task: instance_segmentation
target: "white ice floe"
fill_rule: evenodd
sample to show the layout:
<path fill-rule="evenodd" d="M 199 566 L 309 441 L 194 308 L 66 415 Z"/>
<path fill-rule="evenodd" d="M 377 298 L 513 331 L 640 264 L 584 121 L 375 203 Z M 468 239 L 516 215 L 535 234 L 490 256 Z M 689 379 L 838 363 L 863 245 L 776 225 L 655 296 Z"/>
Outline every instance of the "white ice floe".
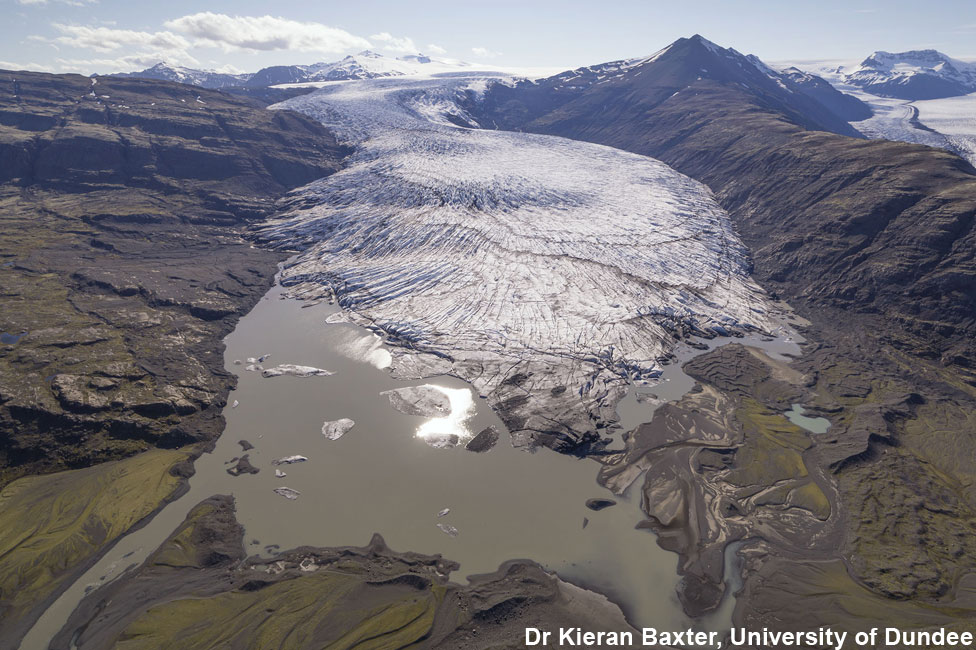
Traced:
<path fill-rule="evenodd" d="M 232 408 L 236 408 L 238 407 L 240 403 L 238 400 L 234 400 L 232 404 Z"/>
<path fill-rule="evenodd" d="M 279 469 L 275 469 L 275 477 L 278 478 L 282 478 L 288 475 L 283 471 Z"/>
<path fill-rule="evenodd" d="M 443 509 L 437 513 L 437 517 L 443 517 L 450 513 L 450 508 L 446 508 L 444 509 Z"/>
<path fill-rule="evenodd" d="M 323 435 L 330 440 L 337 440 L 354 427 L 355 423 L 354 420 L 347 418 L 342 418 L 334 421 L 326 421 L 323 425 L 321 430 Z"/>
<path fill-rule="evenodd" d="M 671 332 L 675 326 L 769 327 L 767 297 L 751 279 L 746 251 L 708 189 L 656 160 L 598 145 L 547 136 L 457 127 L 476 122 L 457 98 L 472 99 L 465 88 L 484 79 L 447 78 L 425 80 L 383 79 L 335 85 L 276 105 L 319 118 L 357 150 L 344 170 L 294 191 L 284 213 L 262 226 L 261 238 L 280 247 L 304 251 L 282 268 L 281 281 L 293 295 L 311 300 L 337 297 L 352 319 L 382 333 L 392 347 L 392 370 L 399 376 L 427 376 L 436 369 L 466 379 L 508 417 L 509 427 L 575 439 L 610 419 L 631 378 L 655 377 L 675 342 Z"/>
<path fill-rule="evenodd" d="M 457 537 L 459 533 L 458 529 L 454 526 L 447 524 L 437 523 L 436 526 L 442 531 L 452 537 Z"/>
<path fill-rule="evenodd" d="M 284 457 L 272 461 L 272 465 L 292 464 L 300 462 L 304 462 L 308 460 L 308 458 L 301 455 L 292 455 Z"/>
<path fill-rule="evenodd" d="M 321 376 L 329 376 L 334 374 L 333 372 L 326 370 L 309 366 L 289 364 L 282 364 L 275 367 L 263 370 L 261 375 L 268 378 L 288 375 L 300 377 Z"/>
<path fill-rule="evenodd" d="M 273 489 L 273 491 L 278 494 L 290 500 L 295 500 L 300 496 L 301 492 L 297 490 L 293 489 L 289 487 L 284 486 Z"/>
<path fill-rule="evenodd" d="M 451 433 L 445 433 L 434 432 L 419 436 L 430 446 L 439 449 L 446 449 L 456 447 L 460 441 L 459 435 Z"/>
<path fill-rule="evenodd" d="M 380 394 L 388 397 L 391 405 L 400 412 L 409 415 L 428 417 L 442 417 L 451 414 L 451 402 L 449 396 L 444 390 L 432 385 L 420 385 L 407 387 L 385 391 Z"/>

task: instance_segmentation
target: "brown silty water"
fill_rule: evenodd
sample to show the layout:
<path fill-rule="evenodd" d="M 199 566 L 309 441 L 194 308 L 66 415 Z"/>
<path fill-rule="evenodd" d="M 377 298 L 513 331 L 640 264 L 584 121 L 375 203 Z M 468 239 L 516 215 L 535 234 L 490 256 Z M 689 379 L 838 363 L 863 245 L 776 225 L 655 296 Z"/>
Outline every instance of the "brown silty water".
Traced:
<path fill-rule="evenodd" d="M 533 453 L 513 447 L 501 421 L 464 381 L 446 375 L 417 381 L 397 381 L 384 368 L 389 356 L 378 337 L 357 325 L 325 323 L 335 306 L 283 299 L 283 290 L 275 286 L 226 338 L 226 367 L 241 379 L 224 413 L 228 424 L 213 453 L 203 455 L 197 462 L 189 493 L 163 510 L 146 527 L 126 537 L 76 583 L 45 614 L 24 642 L 23 649 L 43 648 L 89 589 L 105 583 L 141 561 L 175 529 L 193 506 L 212 494 L 233 494 L 249 551 L 266 554 L 303 545 L 322 546 L 364 545 L 378 532 L 392 549 L 442 555 L 461 564 L 453 579 L 494 571 L 504 561 L 517 558 L 533 559 L 568 580 L 605 594 L 620 605 L 633 625 L 679 630 L 692 625 L 675 597 L 677 556 L 658 547 L 652 533 L 634 527 L 642 519 L 636 490 L 617 497 L 596 483 L 598 463 L 541 449 Z M 427 384 L 444 389 L 455 410 L 444 419 L 405 415 L 392 407 L 382 391 Z M 664 399 L 679 399 L 694 383 L 674 363 L 654 387 L 636 387 L 619 408 L 623 425 L 629 428 L 651 418 L 654 408 L 633 399 L 637 391 L 653 390 Z M 311 366 L 335 372 L 334 376 L 268 377 L 245 370 L 248 358 L 266 355 L 265 369 L 284 363 Z M 474 434 L 491 424 L 503 433 L 497 445 L 488 453 L 467 452 L 462 444 Z M 246 440 L 256 447 L 246 452 L 259 474 L 232 476 L 225 470 L 243 453 L 239 441 Z M 423 433 L 455 433 L 461 437 L 461 446 L 435 449 L 424 440 Z M 727 629 L 732 600 L 730 596 L 718 614 L 696 624 L 701 629 Z M 352 418 L 354 427 L 335 441 L 320 432 L 324 422 Z M 777 352 L 796 353 L 796 343 L 749 338 L 746 342 Z M 596 513 L 584 506 L 587 498 L 614 498 L 619 504 Z M 273 460 L 292 455 L 306 456 L 308 461 L 274 466 Z M 284 486 L 301 493 L 289 501 L 273 491 Z M 437 524 L 456 527 L 458 536 L 447 535 Z M 681 361 L 701 351 L 678 350 Z M 276 478 L 276 468 L 287 474 Z"/>

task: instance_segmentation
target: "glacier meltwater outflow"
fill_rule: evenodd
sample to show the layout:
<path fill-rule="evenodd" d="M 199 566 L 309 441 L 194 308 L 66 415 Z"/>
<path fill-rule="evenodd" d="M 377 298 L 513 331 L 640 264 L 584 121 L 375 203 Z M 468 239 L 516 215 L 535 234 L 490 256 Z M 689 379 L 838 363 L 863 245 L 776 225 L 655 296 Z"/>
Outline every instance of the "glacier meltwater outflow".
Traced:
<path fill-rule="evenodd" d="M 592 432 L 615 420 L 614 406 L 631 383 L 654 378 L 674 343 L 674 329 L 719 330 L 769 327 L 767 298 L 749 276 L 746 251 L 707 188 L 654 159 L 598 145 L 549 136 L 478 129 L 476 119 L 461 108 L 489 84 L 512 81 L 470 75 L 423 79 L 393 79 L 338 83 L 276 105 L 318 118 L 356 150 L 343 171 L 294 191 L 285 201 L 283 213 L 259 231 L 263 242 L 303 252 L 283 268 L 282 281 L 296 297 L 338 297 L 348 316 L 385 334 L 394 347 L 393 372 L 404 377 L 436 372 L 454 374 L 470 382 L 499 410 L 513 434 L 558 448 L 593 440 Z"/>

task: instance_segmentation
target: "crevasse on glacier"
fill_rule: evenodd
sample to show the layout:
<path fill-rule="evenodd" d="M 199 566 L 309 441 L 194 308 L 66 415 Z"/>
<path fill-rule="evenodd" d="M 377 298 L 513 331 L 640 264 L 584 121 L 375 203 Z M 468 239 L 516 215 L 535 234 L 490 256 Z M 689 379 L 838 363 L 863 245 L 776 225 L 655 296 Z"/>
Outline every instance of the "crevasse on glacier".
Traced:
<path fill-rule="evenodd" d="M 485 84 L 483 77 L 447 77 L 424 79 L 389 79 L 337 84 L 275 105 L 308 114 L 329 126 L 356 150 L 343 171 L 294 191 L 283 204 L 283 212 L 260 229 L 259 238 L 274 245 L 303 252 L 283 267 L 282 282 L 296 295 L 309 298 L 335 295 L 352 317 L 386 333 L 396 346 L 393 366 L 402 376 L 447 371 L 472 383 L 497 408 L 517 440 L 529 437 L 555 448 L 595 439 L 597 429 L 614 419 L 614 408 L 630 380 L 654 378 L 675 342 L 673 331 L 682 327 L 769 328 L 767 299 L 749 276 L 745 250 L 707 188 L 654 159 L 563 138 L 455 126 L 476 123 L 454 99 Z"/>

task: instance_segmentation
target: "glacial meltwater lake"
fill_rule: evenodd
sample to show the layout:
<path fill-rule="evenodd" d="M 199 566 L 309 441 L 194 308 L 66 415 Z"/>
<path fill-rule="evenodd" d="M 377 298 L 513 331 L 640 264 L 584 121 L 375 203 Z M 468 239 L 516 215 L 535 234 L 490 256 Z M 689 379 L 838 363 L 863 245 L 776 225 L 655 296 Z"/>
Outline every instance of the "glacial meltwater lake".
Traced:
<path fill-rule="evenodd" d="M 387 355 L 378 337 L 358 325 L 325 323 L 339 307 L 284 299 L 282 288 L 274 287 L 226 338 L 225 366 L 240 378 L 224 412 L 228 423 L 214 450 L 198 459 L 188 493 L 165 508 L 144 527 L 125 537 L 48 609 L 23 642 L 23 650 L 43 649 L 87 591 L 109 582 L 142 561 L 178 526 L 192 507 L 212 494 L 233 494 L 249 553 L 269 555 L 268 547 L 367 545 L 373 533 L 380 533 L 393 550 L 442 555 L 461 564 L 451 579 L 464 582 L 467 576 L 494 571 L 503 561 L 520 558 L 533 559 L 569 581 L 603 593 L 620 605 L 632 624 L 679 630 L 691 624 L 675 596 L 677 556 L 658 547 L 651 531 L 634 529 L 642 518 L 637 487 L 618 497 L 596 483 L 599 464 L 541 448 L 533 452 L 514 448 L 502 422 L 465 382 L 447 375 L 414 381 L 397 381 L 382 366 Z M 472 405 L 468 418 L 451 417 L 444 425 L 396 411 L 381 391 L 424 384 L 447 388 L 454 406 Z M 451 427 L 467 437 L 492 424 L 503 433 L 492 451 L 477 454 L 462 447 L 433 448 L 417 432 Z M 269 377 L 245 370 L 248 358 L 266 355 L 265 368 L 285 363 L 312 366 L 335 372 L 333 376 Z M 246 452 L 259 473 L 232 476 L 225 471 L 243 454 L 239 441 L 246 440 L 256 447 Z M 356 425 L 336 441 L 321 433 L 324 421 L 351 418 Z M 306 456 L 307 462 L 276 466 L 287 475 L 278 479 L 272 460 L 292 455 Z M 596 512 L 585 507 L 588 498 L 614 498 L 618 505 Z M 721 620 L 698 621 L 698 628 L 726 628 L 727 610 Z M 286 486 L 301 493 L 294 501 L 273 491 Z M 458 528 L 454 538 L 437 527 L 438 522 Z"/>
<path fill-rule="evenodd" d="M 640 510 L 638 480 L 622 495 L 614 495 L 596 483 L 599 464 L 541 448 L 533 452 L 513 447 L 503 423 L 464 381 L 446 375 L 413 381 L 395 380 L 385 368 L 390 356 L 378 336 L 357 325 L 325 322 L 339 307 L 284 298 L 284 290 L 276 285 L 226 338 L 225 367 L 240 378 L 224 412 L 228 424 L 214 450 L 197 460 L 188 493 L 165 508 L 144 527 L 125 537 L 50 607 L 24 641 L 23 650 L 44 649 L 86 592 L 118 577 L 125 570 L 142 562 L 180 523 L 192 507 L 212 494 L 233 494 L 249 553 L 265 555 L 299 546 L 363 546 L 378 532 L 393 550 L 442 555 L 461 564 L 451 579 L 464 582 L 467 576 L 494 571 L 504 560 L 532 559 L 567 580 L 611 597 L 634 625 L 678 630 L 692 625 L 676 598 L 677 556 L 658 547 L 653 533 L 634 528 L 645 517 Z M 444 420 L 405 415 L 393 408 L 383 391 L 422 384 L 444 388 L 456 411 Z M 668 366 L 657 385 L 639 388 L 665 400 L 678 399 L 695 383 L 680 370 L 680 363 L 702 352 L 683 346 L 676 351 L 679 362 Z M 248 359 L 266 355 L 265 369 L 284 363 L 311 366 L 335 372 L 332 376 L 263 377 L 259 371 L 247 371 Z M 658 399 L 638 404 L 636 388 L 619 406 L 623 431 L 651 418 Z M 762 347 L 775 356 L 799 352 L 791 337 L 770 341 L 754 335 L 740 339 L 713 339 L 708 348 L 734 341 Z M 727 630 L 734 601 L 731 588 L 719 610 L 693 624 L 697 629 Z M 491 424 L 502 432 L 497 445 L 487 453 L 464 450 L 465 440 Z M 419 433 L 459 433 L 462 444 L 453 448 L 434 448 Z M 336 441 L 322 435 L 323 422 L 351 418 L 356 425 Z M 226 471 L 243 452 L 260 473 L 232 476 Z M 618 504 L 594 513 L 584 502 L 597 497 L 614 498 Z M 308 461 L 275 466 L 273 460 L 292 455 L 306 456 Z M 727 581 L 736 586 L 734 553 L 728 553 Z M 284 486 L 301 493 L 292 501 L 273 491 Z M 456 527 L 458 536 L 447 535 L 436 524 Z M 242 452 L 241 439 L 255 447 Z"/>

